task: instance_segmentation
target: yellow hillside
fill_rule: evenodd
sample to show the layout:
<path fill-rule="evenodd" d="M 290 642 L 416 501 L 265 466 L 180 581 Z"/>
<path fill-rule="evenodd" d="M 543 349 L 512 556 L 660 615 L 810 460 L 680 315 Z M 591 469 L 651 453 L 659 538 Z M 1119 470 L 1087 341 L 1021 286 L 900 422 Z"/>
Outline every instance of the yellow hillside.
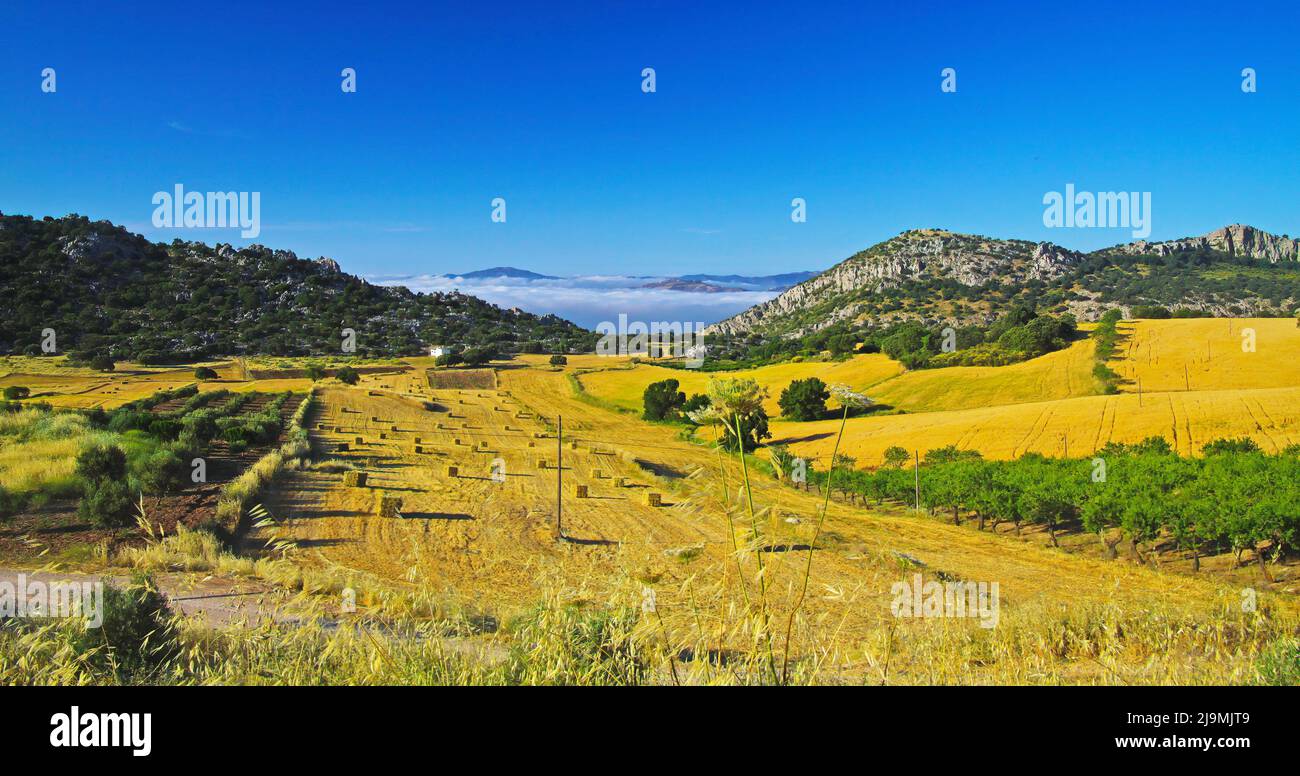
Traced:
<path fill-rule="evenodd" d="M 1079 397 L 1096 394 L 1098 386 L 1092 375 L 1094 346 L 1090 340 L 1082 340 L 1063 350 L 1017 364 L 998 367 L 957 367 L 910 371 L 883 382 L 868 391 L 872 400 L 911 412 L 961 409 Z"/>
<path fill-rule="evenodd" d="M 841 450 L 866 467 L 880 464 L 885 448 L 895 445 L 922 452 L 951 444 L 980 451 L 987 458 L 1010 459 L 1031 451 L 1057 456 L 1078 456 L 1089 454 L 1109 441 L 1135 442 L 1152 435 L 1165 436 L 1182 455 L 1196 453 L 1206 442 L 1222 437 L 1251 436 L 1266 451 L 1275 452 L 1290 444 L 1300 443 L 1300 388 L 1261 389 L 1094 396 L 1054 401 L 950 411 L 857 418 L 849 420 Z M 788 444 L 800 455 L 829 457 L 839 421 L 828 420 L 809 423 L 773 422 L 771 442 Z"/>
<path fill-rule="evenodd" d="M 712 373 L 661 367 L 643 363 L 629 368 L 615 368 L 584 374 L 579 378 L 588 393 L 621 407 L 641 412 L 643 391 L 649 384 L 671 378 L 679 381 L 680 389 L 688 394 L 705 393 L 710 378 L 752 378 L 768 388 L 769 398 L 765 405 L 767 412 L 774 417 L 780 413 L 777 401 L 781 393 L 793 380 L 816 376 L 828 384 L 843 383 L 859 389 L 866 389 L 903 371 L 902 365 L 881 354 L 858 355 L 842 362 L 789 362 L 747 370 Z M 578 365 L 570 358 L 571 367 Z"/>
<path fill-rule="evenodd" d="M 1123 391 L 1136 392 L 1140 378 L 1142 391 L 1169 391 L 1300 386 L 1300 330 L 1293 319 L 1186 319 L 1182 320 L 1144 320 L 1120 325 L 1122 359 L 1111 361 L 1111 367 L 1124 378 Z M 1254 352 L 1242 349 L 1251 330 L 1254 334 Z"/>
<path fill-rule="evenodd" d="M 1003 367 L 966 367 L 905 371 L 901 364 L 881 354 L 861 355 L 843 362 L 790 362 L 735 372 L 701 373 L 642 364 L 629 369 L 611 369 L 583 375 L 580 380 L 589 394 L 637 412 L 641 411 L 644 388 L 654 381 L 675 378 L 687 394 L 704 392 L 710 377 L 752 378 L 768 388 L 767 412 L 774 417 L 779 414 L 778 396 L 793 380 L 816 376 L 828 384 L 843 383 L 868 393 L 875 401 L 911 412 L 960 409 L 1078 397 L 1096 393 L 1097 385 L 1091 373 L 1094 364 L 1092 341 L 1083 340 L 1066 349 L 1025 362 Z"/>

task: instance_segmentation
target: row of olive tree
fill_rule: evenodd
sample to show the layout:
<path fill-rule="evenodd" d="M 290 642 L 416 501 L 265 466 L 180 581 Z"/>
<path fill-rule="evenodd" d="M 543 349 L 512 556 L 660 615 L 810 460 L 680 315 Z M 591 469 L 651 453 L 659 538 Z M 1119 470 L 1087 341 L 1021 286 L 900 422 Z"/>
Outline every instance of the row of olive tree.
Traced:
<path fill-rule="evenodd" d="M 1203 458 L 1177 456 L 1163 438 L 1155 437 L 1134 445 L 1110 444 L 1090 459 L 1054 459 L 1031 453 L 1010 461 L 985 461 L 976 453 L 945 448 L 928 452 L 918 472 L 905 465 L 906 453 L 874 471 L 852 469 L 852 461 L 841 461 L 829 471 L 807 471 L 808 480 L 855 496 L 911 504 L 919 498 L 921 508 L 950 515 L 955 523 L 969 514 L 981 527 L 1011 522 L 1018 533 L 1024 523 L 1042 525 L 1055 545 L 1062 526 L 1080 527 L 1096 534 L 1108 557 L 1114 558 L 1116 545 L 1127 539 L 1132 554 L 1141 559 L 1142 546 L 1158 540 L 1171 540 L 1177 548 L 1191 554 L 1195 569 L 1204 555 L 1231 550 L 1239 561 L 1244 550 L 1256 550 L 1262 567 L 1265 550 L 1278 558 L 1295 550 L 1300 539 L 1300 446 L 1292 446 L 1279 455 L 1266 455 L 1249 439 L 1218 440 L 1205 446 Z"/>

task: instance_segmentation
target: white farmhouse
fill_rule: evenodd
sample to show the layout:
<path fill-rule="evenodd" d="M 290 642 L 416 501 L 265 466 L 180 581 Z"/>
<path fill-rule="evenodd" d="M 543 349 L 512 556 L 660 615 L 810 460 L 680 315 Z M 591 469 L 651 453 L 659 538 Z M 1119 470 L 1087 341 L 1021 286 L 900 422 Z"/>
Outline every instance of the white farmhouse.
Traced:
<path fill-rule="evenodd" d="M 447 347 L 440 345 L 431 345 L 429 348 L 429 356 L 435 358 L 446 354 L 450 351 Z"/>

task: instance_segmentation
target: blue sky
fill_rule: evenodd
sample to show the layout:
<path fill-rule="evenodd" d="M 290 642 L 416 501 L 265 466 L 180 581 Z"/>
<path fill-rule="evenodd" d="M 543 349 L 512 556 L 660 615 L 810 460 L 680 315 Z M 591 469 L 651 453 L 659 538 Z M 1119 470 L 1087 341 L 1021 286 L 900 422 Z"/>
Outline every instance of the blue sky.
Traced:
<path fill-rule="evenodd" d="M 155 230 L 151 195 L 181 182 L 190 190 L 260 191 L 263 244 L 337 258 L 348 271 L 366 275 L 421 275 L 509 264 L 555 275 L 729 273 L 757 274 L 821 268 L 908 228 L 932 226 L 1090 249 L 1131 239 L 1127 229 L 1047 229 L 1042 222 L 1042 195 L 1072 182 L 1081 190 L 1151 191 L 1154 240 L 1197 234 L 1240 220 L 1278 233 L 1300 233 L 1296 191 L 1300 164 L 1300 46 L 1294 41 L 1299 13 L 1291 3 L 976 3 L 800 4 L 613 3 L 345 4 L 297 12 L 271 3 L 223 3 L 161 5 L 151 12 L 109 9 L 102 3 L 8 5 L 0 61 L 0 211 L 44 216 L 76 212 L 121 223 L 150 237 L 245 243 L 233 230 Z M 791 197 L 807 199 L 807 223 L 790 222 Z M 1241 92 L 1241 68 L 1257 69 L 1258 93 Z M 657 93 L 641 93 L 641 68 L 657 69 Z M 507 223 L 490 222 L 490 200 L 507 199 Z M 343 67 L 358 71 L 358 93 L 341 93 Z M 940 92 L 940 70 L 957 70 L 957 93 Z M 57 93 L 40 92 L 43 67 L 57 69 Z"/>

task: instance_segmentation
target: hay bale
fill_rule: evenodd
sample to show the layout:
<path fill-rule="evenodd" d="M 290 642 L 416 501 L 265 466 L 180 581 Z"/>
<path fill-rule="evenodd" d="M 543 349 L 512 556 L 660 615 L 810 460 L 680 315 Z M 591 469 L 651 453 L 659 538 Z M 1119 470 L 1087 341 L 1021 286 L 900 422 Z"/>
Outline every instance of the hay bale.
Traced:
<path fill-rule="evenodd" d="M 364 437 L 358 436 L 354 438 L 354 444 L 361 445 L 365 443 Z"/>
<path fill-rule="evenodd" d="M 351 470 L 344 473 L 344 482 L 345 486 L 354 487 L 365 487 L 367 480 L 367 473 L 363 471 Z"/>
<path fill-rule="evenodd" d="M 458 466 L 452 465 L 448 465 L 446 472 L 448 477 L 455 478 L 459 477 Z"/>
<path fill-rule="evenodd" d="M 398 497 L 386 495 L 381 492 L 377 495 L 376 504 L 376 514 L 382 517 L 396 518 L 401 516 L 402 499 Z"/>
<path fill-rule="evenodd" d="M 422 454 L 425 452 L 422 445 L 414 445 L 413 449 L 415 454 Z"/>
<path fill-rule="evenodd" d="M 463 442 L 461 438 L 454 438 L 453 443 L 453 444 L 458 446 L 463 445 Z"/>
<path fill-rule="evenodd" d="M 418 437 L 414 437 L 413 442 L 415 444 L 421 444 L 422 442 L 422 437 L 416 436 Z"/>
<path fill-rule="evenodd" d="M 604 474 L 602 470 L 596 469 L 591 470 L 591 476 L 595 479 L 604 479 Z"/>
<path fill-rule="evenodd" d="M 574 494 L 575 498 L 589 498 L 588 490 L 588 486 L 584 484 L 576 484 L 574 487 Z"/>
<path fill-rule="evenodd" d="M 570 449 L 575 450 L 577 450 L 579 446 L 577 441 L 571 441 L 570 444 Z"/>
<path fill-rule="evenodd" d="M 318 423 L 317 426 L 317 430 L 322 431 L 326 430 L 327 426 L 323 423 Z"/>
<path fill-rule="evenodd" d="M 662 497 L 660 493 L 654 492 L 646 492 L 646 505 L 653 507 L 662 507 Z"/>
<path fill-rule="evenodd" d="M 344 451 L 348 451 L 349 447 L 348 443 L 344 442 L 339 442 L 336 447 L 336 450 L 341 452 Z"/>
<path fill-rule="evenodd" d="M 387 434 L 384 432 L 380 432 L 378 436 L 379 436 L 379 439 L 387 439 Z"/>
<path fill-rule="evenodd" d="M 399 426 L 397 425 L 393 425 L 390 427 L 390 431 L 395 432 L 399 432 L 400 430 Z"/>
<path fill-rule="evenodd" d="M 616 477 L 613 484 L 615 488 L 624 488 L 626 485 L 626 479 L 623 477 Z"/>
<path fill-rule="evenodd" d="M 535 448 L 536 446 L 536 442 L 534 441 L 529 441 L 527 446 L 530 448 Z"/>
<path fill-rule="evenodd" d="M 488 446 L 488 442 L 485 440 L 480 440 L 478 445 L 480 449 L 486 449 Z"/>
<path fill-rule="evenodd" d="M 537 468 L 542 469 L 548 468 L 548 462 L 545 457 L 537 458 Z"/>

